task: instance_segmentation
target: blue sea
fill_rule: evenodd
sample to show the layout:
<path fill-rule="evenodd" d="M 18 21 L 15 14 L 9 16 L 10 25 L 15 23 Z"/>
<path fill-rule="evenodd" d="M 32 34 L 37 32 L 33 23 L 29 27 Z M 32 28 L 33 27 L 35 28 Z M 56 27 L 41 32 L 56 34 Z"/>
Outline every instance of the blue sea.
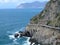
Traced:
<path fill-rule="evenodd" d="M 29 38 L 27 37 L 22 37 L 17 39 L 13 38 L 13 34 L 18 31 L 24 31 L 25 29 L 25 28 L 30 21 L 30 19 L 34 16 L 38 14 L 42 11 L 42 7 L 41 9 L 0 9 L 0 45 L 29 45 L 29 41 L 28 43 Z"/>

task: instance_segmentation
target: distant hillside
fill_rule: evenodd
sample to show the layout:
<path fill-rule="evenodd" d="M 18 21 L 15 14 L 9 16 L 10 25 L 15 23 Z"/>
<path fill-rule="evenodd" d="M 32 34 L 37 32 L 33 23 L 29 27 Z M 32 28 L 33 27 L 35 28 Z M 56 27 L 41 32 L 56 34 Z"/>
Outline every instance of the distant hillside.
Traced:
<path fill-rule="evenodd" d="M 28 3 L 23 3 L 17 6 L 17 8 L 40 8 L 44 7 L 47 2 L 42 2 L 34 1 L 36 2 Z"/>

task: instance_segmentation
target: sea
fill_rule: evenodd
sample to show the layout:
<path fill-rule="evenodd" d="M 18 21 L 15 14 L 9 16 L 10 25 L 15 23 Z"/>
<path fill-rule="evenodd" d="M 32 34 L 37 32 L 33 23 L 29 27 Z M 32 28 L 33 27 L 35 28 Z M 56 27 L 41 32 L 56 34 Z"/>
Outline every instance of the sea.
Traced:
<path fill-rule="evenodd" d="M 24 31 L 26 26 L 27 26 L 30 21 L 30 19 L 34 16 L 39 14 L 43 9 L 44 8 L 40 8 L 38 9 L 0 9 L 0 45 L 30 45 L 29 38 L 30 40 L 30 37 L 26 37 L 16 38 L 18 39 L 14 38 L 14 33 L 20 31 Z"/>

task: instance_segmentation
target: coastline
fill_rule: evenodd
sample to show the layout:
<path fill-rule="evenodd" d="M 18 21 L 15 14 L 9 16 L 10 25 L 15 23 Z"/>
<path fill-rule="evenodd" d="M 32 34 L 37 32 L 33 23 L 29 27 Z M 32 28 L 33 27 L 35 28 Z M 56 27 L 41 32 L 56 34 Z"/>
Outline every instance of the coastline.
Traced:
<path fill-rule="evenodd" d="M 30 23 L 26 26 L 25 33 L 24 31 L 21 35 L 23 36 L 30 37 L 30 40 L 28 40 L 32 43 L 29 45 L 32 45 L 34 42 L 34 45 L 57 45 L 55 44 L 59 45 L 58 44 L 60 45 L 60 22 L 59 24 L 60 18 L 60 12 L 59 14 L 60 11 L 57 9 L 60 9 L 59 5 L 60 7 L 59 3 L 60 5 L 60 1 L 58 0 L 51 0 L 46 4 L 46 8 L 45 6 L 44 10 L 42 10 L 42 12 L 38 15 L 34 16 L 30 21 Z M 58 11 L 58 15 L 56 17 L 56 15 Z M 57 10 L 57 11 L 56 12 L 56 10 Z M 37 25 L 36 26 L 36 24 L 37 24 Z"/>

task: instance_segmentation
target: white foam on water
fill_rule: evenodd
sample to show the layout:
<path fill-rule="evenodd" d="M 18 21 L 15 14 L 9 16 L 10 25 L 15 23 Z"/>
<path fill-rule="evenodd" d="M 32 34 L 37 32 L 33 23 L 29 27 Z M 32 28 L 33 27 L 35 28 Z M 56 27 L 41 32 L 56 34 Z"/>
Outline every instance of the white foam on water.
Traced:
<path fill-rule="evenodd" d="M 11 34 L 12 35 L 8 35 L 9 39 L 14 41 L 12 42 L 13 44 L 14 45 L 16 44 L 19 45 L 19 43 L 16 41 L 19 40 L 15 38 L 14 35 L 15 34 L 19 32 L 19 30 L 23 31 L 22 30 L 26 27 L 23 27 L 17 31 L 16 32 L 14 31 L 13 33 L 9 31 L 7 32 Z M 23 45 L 30 45 L 29 38 L 30 40 L 30 37 L 26 37 L 27 39 L 24 43 Z M 19 35 L 18 38 L 20 38 Z M 22 44 L 20 44 L 20 45 L 21 45 Z"/>
<path fill-rule="evenodd" d="M 15 40 L 17 40 L 16 38 L 14 41 L 13 39 L 13 44 L 20 44 Z"/>
<path fill-rule="evenodd" d="M 9 35 L 9 39 L 12 39 L 13 40 L 12 45 L 16 45 L 14 44 L 18 45 L 19 43 L 18 44 L 16 37 L 15 39 L 14 35 Z"/>
<path fill-rule="evenodd" d="M 23 45 L 30 45 L 29 39 L 31 38 L 29 37 L 27 37 L 27 39 Z"/>
<path fill-rule="evenodd" d="M 8 31 L 6 32 L 11 34 L 13 34 L 8 36 L 10 40 L 11 39 L 15 39 L 14 34 L 19 33 L 17 34 L 21 34 L 18 32 L 21 31 L 22 31 L 26 28 L 24 27 L 23 27 L 17 31 L 12 32 Z M 19 36 L 16 38 L 20 38 L 20 35 Z"/>
<path fill-rule="evenodd" d="M 14 35 L 9 35 L 9 39 L 15 39 Z"/>
<path fill-rule="evenodd" d="M 34 45 L 36 43 L 31 44 Z"/>
<path fill-rule="evenodd" d="M 19 43 L 18 44 L 16 37 L 15 39 L 14 35 L 9 35 L 9 39 L 13 39 L 13 45 L 16 45 L 14 44 L 18 45 Z M 24 43 L 23 45 L 30 45 L 29 38 L 30 40 L 30 37 L 26 37 L 27 39 Z M 17 33 L 19 32 L 14 32 Z"/>
<path fill-rule="evenodd" d="M 10 40 L 11 39 L 15 39 L 14 34 L 18 33 L 19 35 L 19 32 L 17 31 L 11 35 L 8 36 Z M 21 38 L 19 37 L 20 35 L 16 38 Z"/>

